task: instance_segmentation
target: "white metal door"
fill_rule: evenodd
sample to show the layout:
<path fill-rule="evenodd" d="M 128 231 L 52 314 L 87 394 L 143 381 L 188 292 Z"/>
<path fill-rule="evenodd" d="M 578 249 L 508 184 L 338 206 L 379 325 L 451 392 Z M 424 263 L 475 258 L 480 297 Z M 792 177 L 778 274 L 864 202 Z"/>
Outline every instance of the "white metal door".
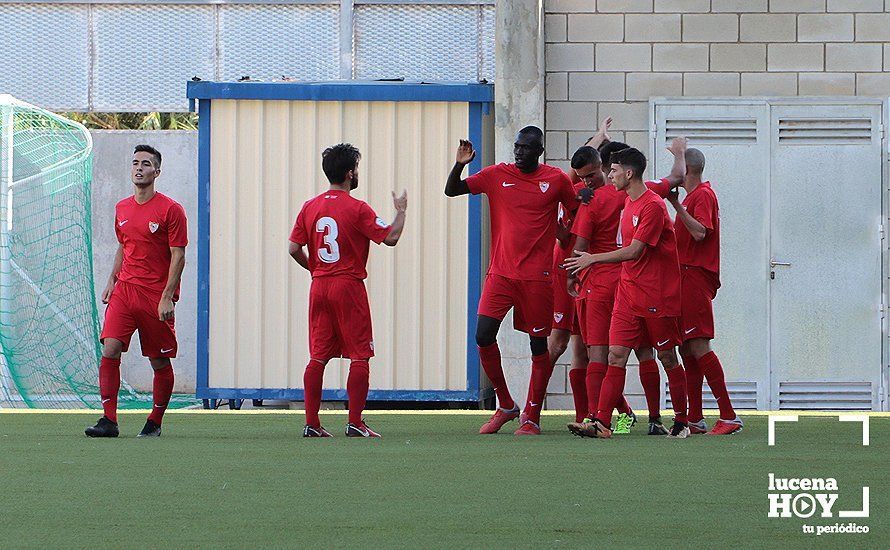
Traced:
<path fill-rule="evenodd" d="M 882 359 L 882 235 L 882 160 L 880 104 L 772 104 L 771 109 L 771 177 L 770 286 L 770 348 L 772 379 L 771 409 L 877 409 Z"/>
<path fill-rule="evenodd" d="M 761 100 L 728 102 L 701 100 L 681 100 L 676 103 L 655 103 L 655 133 L 654 164 L 649 170 L 650 177 L 662 177 L 669 173 L 673 158 L 664 148 L 677 135 L 686 135 L 690 146 L 700 149 L 706 157 L 705 178 L 711 181 L 719 199 L 721 222 L 721 288 L 714 304 L 716 338 L 713 344 L 725 369 L 728 389 L 737 408 L 767 408 L 769 400 L 768 270 L 764 261 L 768 253 L 769 217 L 769 123 L 767 103 Z M 715 407 L 710 393 L 705 391 L 705 407 Z"/>

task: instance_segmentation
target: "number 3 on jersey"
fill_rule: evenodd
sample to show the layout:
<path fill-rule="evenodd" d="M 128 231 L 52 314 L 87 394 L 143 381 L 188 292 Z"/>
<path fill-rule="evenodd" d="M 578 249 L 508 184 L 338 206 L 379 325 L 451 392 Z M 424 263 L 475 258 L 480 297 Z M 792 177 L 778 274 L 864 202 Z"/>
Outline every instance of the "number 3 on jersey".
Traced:
<path fill-rule="evenodd" d="M 336 220 L 330 217 L 325 216 L 318 219 L 316 223 L 316 231 L 324 234 L 323 239 L 324 247 L 319 247 L 318 254 L 320 260 L 326 263 L 336 263 L 340 258 L 340 253 L 339 246 L 336 240 L 338 236 L 338 228 Z"/>

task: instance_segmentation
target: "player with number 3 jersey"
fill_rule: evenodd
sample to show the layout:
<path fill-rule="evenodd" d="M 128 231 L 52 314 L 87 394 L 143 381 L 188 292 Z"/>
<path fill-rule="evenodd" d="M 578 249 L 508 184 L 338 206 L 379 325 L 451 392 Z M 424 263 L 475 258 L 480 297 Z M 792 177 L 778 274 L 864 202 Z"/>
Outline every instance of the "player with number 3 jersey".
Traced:
<path fill-rule="evenodd" d="M 347 437 L 380 437 L 363 422 L 362 415 L 369 388 L 369 359 L 374 356 L 370 309 L 364 282 L 370 242 L 395 246 L 404 228 L 407 203 L 407 191 L 398 198 L 393 192 L 393 200 L 397 213 L 391 224 L 379 218 L 368 204 L 351 196 L 350 192 L 358 187 L 358 166 L 361 156 L 358 149 L 348 144 L 339 144 L 325 150 L 322 155 L 323 169 L 330 183 L 330 189 L 303 204 L 290 236 L 289 253 L 297 263 L 309 271 L 312 277 L 309 302 L 309 325 L 310 359 L 304 374 L 304 396 L 306 415 L 305 437 L 331 437 L 321 425 L 318 415 L 320 406 L 324 368 L 331 358 L 346 357 L 351 360 L 347 384 L 349 419 L 346 429 Z"/>

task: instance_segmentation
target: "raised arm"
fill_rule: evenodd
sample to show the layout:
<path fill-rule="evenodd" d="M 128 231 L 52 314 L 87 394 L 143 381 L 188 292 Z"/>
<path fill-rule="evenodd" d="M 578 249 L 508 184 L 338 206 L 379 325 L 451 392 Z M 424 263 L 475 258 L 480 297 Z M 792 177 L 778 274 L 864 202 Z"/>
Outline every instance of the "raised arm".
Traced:
<path fill-rule="evenodd" d="M 679 200 L 677 189 L 668 194 L 667 199 L 673 206 L 677 213 L 677 217 L 685 226 L 694 240 L 699 241 L 703 240 L 707 234 L 707 228 L 689 213 Z"/>
<path fill-rule="evenodd" d="M 471 142 L 467 140 L 460 140 L 455 163 L 448 177 L 444 191 L 446 196 L 453 197 L 469 194 L 470 190 L 466 180 L 461 179 L 463 168 L 475 158 L 476 153 Z"/>
<path fill-rule="evenodd" d="M 402 196 L 398 197 L 392 191 L 393 203 L 397 213 L 390 227 L 390 232 L 382 242 L 388 246 L 395 246 L 399 240 L 403 230 L 406 219 L 407 199 L 407 190 L 403 190 Z"/>
<path fill-rule="evenodd" d="M 682 184 L 685 178 L 686 171 L 685 154 L 687 146 L 687 142 L 686 138 L 681 136 L 673 139 L 670 146 L 666 149 L 674 155 L 674 162 L 670 173 L 665 179 L 669 182 L 671 189 Z"/>
<path fill-rule="evenodd" d="M 613 121 L 612 117 L 609 116 L 602 121 L 596 134 L 590 138 L 588 140 L 585 145 L 598 149 L 603 144 L 611 141 L 608 131 Z"/>

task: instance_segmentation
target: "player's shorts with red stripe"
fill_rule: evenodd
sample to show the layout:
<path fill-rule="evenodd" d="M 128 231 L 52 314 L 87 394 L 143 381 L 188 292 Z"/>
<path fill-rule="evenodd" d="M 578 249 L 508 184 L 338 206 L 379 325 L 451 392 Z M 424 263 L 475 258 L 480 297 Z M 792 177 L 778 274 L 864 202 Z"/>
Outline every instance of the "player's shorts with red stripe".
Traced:
<path fill-rule="evenodd" d="M 679 317 L 643 317 L 635 315 L 626 310 L 617 307 L 613 310 L 609 335 L 609 345 L 616 346 L 621 346 L 634 349 L 651 346 L 661 351 L 681 345 Z"/>
<path fill-rule="evenodd" d="M 143 356 L 151 358 L 176 358 L 178 346 L 173 318 L 163 321 L 158 320 L 158 306 L 161 298 L 161 294 L 141 286 L 119 281 L 114 288 L 105 311 L 104 323 L 100 338 L 104 344 L 104 338 L 112 338 L 123 342 L 123 351 L 127 351 L 133 334 L 138 330 Z"/>
<path fill-rule="evenodd" d="M 344 357 L 352 359 L 368 359 L 374 356 L 371 316 L 367 292 L 363 281 L 352 277 L 317 277 L 312 280 L 309 298 L 309 337 L 311 358 L 324 361 L 337 357 Z"/>
<path fill-rule="evenodd" d="M 680 327 L 682 331 L 682 341 L 698 338 L 713 339 L 715 334 L 712 301 L 716 296 L 717 286 L 715 275 L 700 267 L 683 265 L 681 269 L 681 316 Z"/>
<path fill-rule="evenodd" d="M 536 337 L 547 336 L 551 333 L 554 299 L 552 281 L 537 281 L 513 279 L 494 274 L 488 274 L 484 283 L 477 314 L 502 320 L 508 311 L 513 308 L 513 324 L 515 329 Z"/>
<path fill-rule="evenodd" d="M 580 328 L 576 312 L 576 299 L 569 294 L 567 288 L 567 278 L 564 269 L 558 269 L 556 273 L 553 277 L 553 291 L 554 299 L 552 329 L 557 330 L 564 330 L 571 331 L 571 335 L 581 335 Z"/>

